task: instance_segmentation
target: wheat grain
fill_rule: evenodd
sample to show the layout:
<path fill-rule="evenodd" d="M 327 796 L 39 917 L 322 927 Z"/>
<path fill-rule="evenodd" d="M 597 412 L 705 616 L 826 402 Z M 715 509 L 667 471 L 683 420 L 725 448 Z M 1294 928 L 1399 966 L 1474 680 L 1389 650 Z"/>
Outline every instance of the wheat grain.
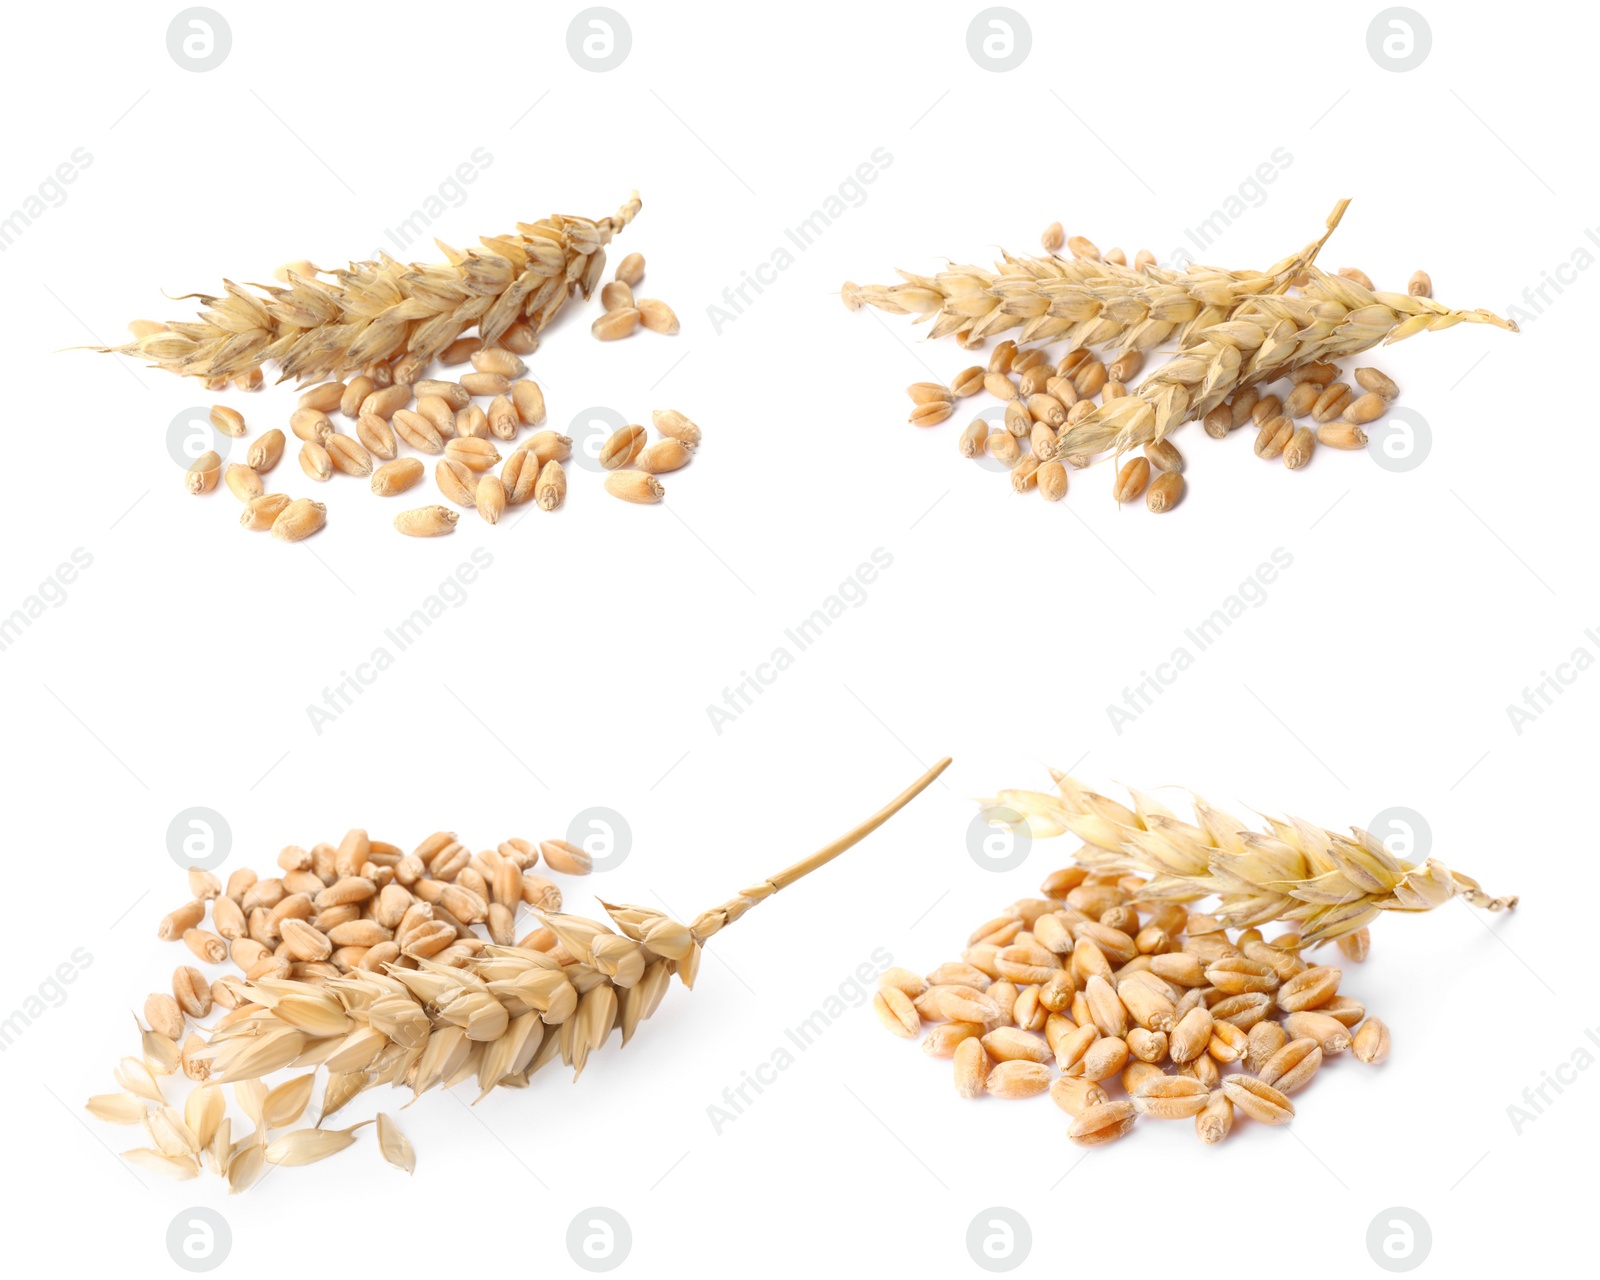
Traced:
<path fill-rule="evenodd" d="M 359 477 L 369 476 L 373 469 L 372 457 L 358 441 L 346 435 L 335 433 L 328 437 L 323 446 L 334 468 L 344 474 Z"/>
<path fill-rule="evenodd" d="M 421 481 L 426 471 L 420 459 L 408 457 L 385 463 L 374 470 L 371 480 L 371 489 L 374 494 L 383 497 L 394 496 L 411 488 Z"/>
<path fill-rule="evenodd" d="M 1090 1105 L 1081 1110 L 1068 1130 L 1068 1137 L 1075 1145 L 1090 1146 L 1103 1145 L 1126 1135 L 1133 1127 L 1137 1112 L 1131 1102 L 1118 1100 Z"/>
<path fill-rule="evenodd" d="M 397 530 L 403 534 L 416 537 L 430 537 L 439 536 L 453 532 L 459 518 L 458 513 L 440 505 L 435 504 L 407 511 L 395 517 L 394 523 Z"/>
<path fill-rule="evenodd" d="M 230 492 L 243 503 L 247 503 L 263 494 L 264 488 L 260 475 L 253 469 L 244 464 L 228 464 L 223 473 L 224 483 Z"/>
<path fill-rule="evenodd" d="M 251 444 L 247 454 L 246 463 L 259 474 L 265 474 L 276 466 L 282 455 L 286 441 L 284 434 L 280 429 L 272 428 Z"/>
<path fill-rule="evenodd" d="M 640 323 L 645 329 L 667 335 L 675 335 L 681 330 L 678 318 L 669 305 L 659 299 L 640 299 L 636 305 Z"/>
<path fill-rule="evenodd" d="M 1322 392 L 1321 385 L 1310 380 L 1296 384 L 1289 395 L 1283 399 L 1283 414 L 1293 420 L 1306 416 L 1312 412 Z"/>
<path fill-rule="evenodd" d="M 631 424 L 619 428 L 603 443 L 598 458 L 603 468 L 614 471 L 628 467 L 646 446 L 647 434 L 642 426 Z"/>
<path fill-rule="evenodd" d="M 451 429 L 455 436 L 463 438 L 474 438 L 487 441 L 491 433 L 486 412 L 477 404 L 470 404 L 453 415 Z"/>
<path fill-rule="evenodd" d="M 614 341 L 631 335 L 640 325 L 641 313 L 636 307 L 626 307 L 604 313 L 593 322 L 591 330 L 593 336 L 602 341 Z"/>
<path fill-rule="evenodd" d="M 1150 486 L 1146 494 L 1146 506 L 1153 513 L 1162 513 L 1172 509 L 1181 501 L 1186 489 L 1186 482 L 1182 474 L 1176 471 L 1167 471 L 1157 476 Z"/>
<path fill-rule="evenodd" d="M 1292 420 L 1285 415 L 1279 414 L 1261 423 L 1254 445 L 1254 451 L 1257 456 L 1265 460 L 1273 460 L 1281 456 L 1293 437 L 1295 429 Z"/>
<path fill-rule="evenodd" d="M 1374 421 L 1387 411 L 1388 403 L 1386 399 L 1375 392 L 1369 392 L 1351 400 L 1341 406 L 1340 417 L 1353 424 L 1362 425 Z"/>
<path fill-rule="evenodd" d="M 643 472 L 630 471 L 615 471 L 606 477 L 605 486 L 608 493 L 630 503 L 645 504 L 659 502 L 664 495 L 664 488 L 656 478 Z"/>
<path fill-rule="evenodd" d="M 1351 401 L 1351 391 L 1348 385 L 1342 382 L 1335 382 L 1330 384 L 1320 393 L 1311 409 L 1313 420 L 1319 424 L 1331 421 L 1341 416 L 1345 408 Z"/>
<path fill-rule="evenodd" d="M 1293 430 L 1287 442 L 1283 445 L 1281 454 L 1286 468 L 1290 470 L 1302 469 L 1310 460 L 1317 442 L 1317 437 L 1310 427 L 1301 426 Z"/>
<path fill-rule="evenodd" d="M 1369 437 L 1357 424 L 1339 421 L 1317 426 L 1315 434 L 1318 443 L 1337 449 L 1346 450 L 1358 450 L 1367 447 Z"/>
<path fill-rule="evenodd" d="M 334 432 L 334 428 L 326 413 L 315 408 L 303 407 L 294 411 L 289 420 L 291 429 L 295 435 L 303 441 L 320 444 L 326 441 Z"/>
<path fill-rule="evenodd" d="M 247 431 L 245 420 L 237 410 L 223 405 L 216 405 L 210 410 L 209 419 L 212 426 L 222 433 L 232 437 L 243 437 Z"/>
<path fill-rule="evenodd" d="M 207 450 L 197 457 L 186 471 L 184 479 L 186 489 L 192 494 L 199 495 L 210 491 L 215 488 L 221 473 L 221 458 L 215 451 Z"/>
<path fill-rule="evenodd" d="M 1124 464 L 1116 475 L 1113 493 L 1115 501 L 1121 504 L 1135 500 L 1143 493 L 1148 482 L 1151 472 L 1150 462 L 1145 457 L 1136 457 Z"/>
<path fill-rule="evenodd" d="M 565 471 L 558 460 L 550 459 L 539 471 L 534 484 L 534 499 L 542 511 L 551 512 L 560 507 L 564 501 L 567 489 L 567 480 Z"/>
<path fill-rule="evenodd" d="M 506 504 L 506 493 L 503 483 L 499 477 L 491 474 L 483 476 L 478 482 L 476 489 L 476 508 L 481 518 L 487 523 L 493 525 L 498 523 Z"/>
<path fill-rule="evenodd" d="M 318 482 L 326 482 L 331 478 L 333 471 L 332 458 L 324 446 L 308 439 L 302 445 L 298 455 L 299 464 L 304 474 L 309 478 Z"/>
<path fill-rule="evenodd" d="M 702 441 L 702 430 L 693 422 L 677 410 L 653 410 L 652 415 L 652 422 L 661 434 L 678 440 L 691 447 L 697 447 Z"/>

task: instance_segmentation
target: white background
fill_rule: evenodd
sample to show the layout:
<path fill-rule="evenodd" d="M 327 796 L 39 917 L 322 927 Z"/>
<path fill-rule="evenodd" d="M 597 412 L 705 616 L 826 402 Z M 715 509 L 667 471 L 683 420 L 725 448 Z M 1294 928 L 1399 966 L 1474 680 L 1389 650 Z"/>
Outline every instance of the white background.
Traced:
<path fill-rule="evenodd" d="M 1600 1018 L 1583 983 L 1596 673 L 1517 734 L 1505 709 L 1580 645 L 1597 654 L 1588 396 L 1584 383 L 1598 273 L 1533 308 L 1522 294 L 1591 243 L 1597 193 L 1582 134 L 1595 22 L 1573 7 L 1429 5 L 1433 52 L 1414 72 L 1384 71 L 1366 51 L 1375 5 L 1025 6 L 1033 52 L 1014 72 L 983 71 L 966 52 L 975 5 L 625 6 L 633 51 L 616 72 L 585 72 L 566 53 L 566 8 L 227 4 L 233 50 L 214 72 L 181 70 L 164 46 L 176 5 L 124 4 L 14 13 L 2 206 L 12 210 L 79 146 L 93 162 L 0 256 L 11 431 L 0 614 L 18 607 L 79 547 L 94 561 L 1 657 L 13 888 L 0 1012 L 15 1010 L 80 946 L 94 962 L 4 1053 L 16 1262 L 168 1275 L 167 1223 L 192 1204 L 220 1208 L 234 1236 L 225 1274 L 277 1274 L 286 1250 L 331 1267 L 402 1248 L 407 1262 L 569 1270 L 567 1223 L 597 1203 L 625 1215 L 635 1242 L 623 1272 L 807 1275 L 820 1264 L 967 1275 L 966 1225 L 991 1204 L 1022 1212 L 1034 1236 L 1024 1274 L 1164 1258 L 1288 1259 L 1315 1274 L 1376 1274 L 1364 1237 L 1378 1211 L 1405 1205 L 1432 1225 L 1431 1274 L 1476 1275 L 1588 1247 L 1579 1217 L 1600 1074 L 1589 1070 L 1518 1136 L 1506 1109 L 1581 1046 Z M 573 891 L 697 911 L 832 838 L 947 752 L 955 767 L 891 828 L 715 940 L 695 993 L 677 989 L 624 1054 L 611 1045 L 572 1089 L 558 1067 L 477 1107 L 432 1095 L 401 1118 L 420 1155 L 414 1181 L 380 1163 L 372 1142 L 228 1200 L 214 1180 L 164 1184 L 110 1154 L 140 1139 L 80 1110 L 134 1043 L 128 1016 L 187 953 L 154 940 L 155 920 L 186 896 L 164 844 L 168 820 L 193 804 L 227 816 L 239 866 L 361 826 L 404 845 L 443 825 L 473 844 L 556 835 L 588 804 L 624 812 L 635 836 L 625 865 Z M 1376 925 L 1372 959 L 1345 982 L 1394 1028 L 1394 1058 L 1378 1072 L 1341 1060 L 1304 1094 L 1288 1130 L 1243 1125 L 1218 1149 L 1154 1121 L 1087 1159 L 1050 1103 L 960 1103 L 939 1064 L 852 1009 L 719 1136 L 706 1111 L 881 948 L 918 970 L 953 956 L 968 931 L 1068 858 L 1068 842 L 1038 847 L 1015 873 L 980 870 L 965 847 L 974 796 L 1047 782 L 1051 763 L 1098 785 L 1190 785 L 1228 808 L 1289 811 L 1338 829 L 1400 804 L 1426 815 L 1435 854 L 1524 903 L 1509 919 L 1451 907 Z M 598 345 L 584 332 L 598 304 L 573 304 L 530 362 L 558 427 L 587 406 L 682 409 L 705 428 L 705 445 L 655 509 L 623 506 L 575 468 L 566 508 L 426 542 L 401 539 L 360 480 L 328 484 L 329 529 L 297 548 L 240 532 L 228 493 L 189 498 L 163 441 L 175 414 L 214 397 L 131 361 L 63 348 L 121 338 L 128 318 L 187 314 L 169 295 L 265 277 L 282 260 L 363 257 L 481 146 L 493 161 L 432 230 L 457 246 L 553 211 L 606 215 L 637 185 L 645 209 L 614 250 L 647 255 L 646 294 L 676 307 L 683 333 Z M 1325 450 L 1300 474 L 1184 427 L 1190 494 L 1171 516 L 1113 507 L 1102 467 L 1052 507 L 957 455 L 962 415 L 927 432 L 906 426 L 904 385 L 972 363 L 902 318 L 845 312 L 838 284 L 1035 248 L 1046 223 L 1164 259 L 1280 147 L 1293 161 L 1199 259 L 1261 267 L 1312 239 L 1337 196 L 1355 200 L 1323 259 L 1398 289 L 1419 265 L 1451 305 L 1522 309 L 1522 334 L 1464 326 L 1373 355 L 1434 433 L 1424 464 L 1404 475 Z M 481 545 L 494 561 L 446 616 L 319 736 L 305 711 Z M 1106 711 L 1280 547 L 1294 559 L 1266 596 L 1120 734 Z M 849 613 L 719 734 L 706 711 L 880 547 L 894 560 Z M 893 163 L 720 335 L 707 312 L 880 147 Z M 226 395 L 256 425 L 282 425 L 291 395 Z M 277 474 L 296 495 L 313 492 L 288 457 Z"/>

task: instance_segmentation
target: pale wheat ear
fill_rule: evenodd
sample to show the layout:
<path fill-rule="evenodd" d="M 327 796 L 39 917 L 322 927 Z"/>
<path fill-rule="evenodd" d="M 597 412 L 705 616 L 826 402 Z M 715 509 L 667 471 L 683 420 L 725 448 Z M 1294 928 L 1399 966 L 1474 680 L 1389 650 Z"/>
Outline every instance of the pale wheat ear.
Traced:
<path fill-rule="evenodd" d="M 842 292 L 852 311 L 863 304 L 893 313 L 936 318 L 929 337 L 955 335 L 980 340 L 1019 329 L 1018 343 L 1066 341 L 1070 347 L 1147 351 L 1174 339 L 1182 345 L 1197 328 L 1222 321 L 1253 296 L 1283 292 L 1311 264 L 1342 217 L 1349 200 L 1343 200 L 1330 213 L 1323 236 L 1264 272 L 1226 270 L 1195 265 L 1185 269 L 1161 268 L 1150 262 L 1137 269 L 1106 259 L 1083 237 L 1069 239 L 1073 259 L 1005 256 L 998 272 L 954 264 L 932 278 L 901 271 L 902 283 L 888 286 L 844 284 Z"/>
<path fill-rule="evenodd" d="M 1356 827 L 1354 840 L 1297 819 L 1266 818 L 1271 835 L 1247 831 L 1238 820 L 1194 798 L 1197 825 L 1165 815 L 1139 815 L 1060 775 L 1059 797 L 1037 792 L 1003 792 L 988 805 L 1013 808 L 1031 836 L 1068 830 L 1086 842 L 1076 857 L 1080 865 L 1094 871 L 1122 870 L 1154 876 L 1140 891 L 1149 901 L 1193 902 L 1217 892 L 1221 896 L 1216 918 L 1230 928 L 1246 928 L 1280 920 L 1301 928 L 1301 945 L 1312 946 L 1356 932 L 1385 911 L 1426 911 L 1456 896 L 1493 912 L 1516 906 L 1517 897 L 1492 898 L 1470 877 L 1452 873 L 1435 858 L 1418 867 L 1394 857 L 1376 837 Z"/>
<path fill-rule="evenodd" d="M 483 250 L 456 250 L 439 243 L 446 265 L 402 264 L 386 255 L 333 271 L 320 271 L 308 262 L 286 264 L 279 283 L 255 286 L 258 295 L 228 280 L 220 297 L 196 292 L 176 296 L 204 304 L 199 319 L 170 328 L 151 321 L 138 321 L 130 344 L 95 349 L 139 357 L 173 372 L 200 377 L 219 389 L 237 377 L 252 385 L 265 365 L 276 362 L 284 378 L 322 379 L 389 362 L 418 373 L 474 325 L 486 345 L 517 329 L 516 343 L 507 350 L 525 354 L 574 292 L 587 297 L 597 285 L 605 260 L 604 246 L 637 215 L 641 205 L 636 191 L 614 215 L 596 220 L 559 215 L 531 224 L 519 224 L 517 236 L 485 237 Z M 676 318 L 665 305 L 653 302 L 648 325 L 675 332 Z"/>
<path fill-rule="evenodd" d="M 322 1125 L 360 1094 L 382 1083 L 409 1087 L 414 1097 L 476 1078 L 479 1101 L 498 1087 L 517 1088 L 557 1056 L 579 1076 L 615 1028 L 624 1046 L 657 1009 L 674 973 L 692 987 L 705 942 L 761 902 L 831 861 L 883 824 L 933 782 L 951 762 L 946 758 L 872 816 L 823 848 L 682 924 L 651 908 L 602 903 L 617 927 L 563 912 L 560 888 L 532 870 L 542 857 L 551 870 L 582 875 L 594 869 L 592 855 L 568 841 L 511 839 L 473 855 L 449 830 L 432 833 L 408 853 L 353 828 L 338 845 L 288 846 L 278 855 L 279 876 L 236 870 L 224 885 L 207 870 L 189 871 L 191 900 L 160 920 L 158 936 L 183 941 L 207 959 L 229 957 L 246 974 L 211 984 L 193 967 L 179 966 L 169 994 L 153 993 L 144 1007 L 150 1030 L 140 1026 L 142 1057 L 124 1059 L 115 1076 L 122 1092 L 89 1099 L 90 1114 L 111 1123 L 144 1125 L 154 1145 L 126 1153 L 142 1166 L 180 1178 L 197 1177 L 203 1162 L 241 1192 L 261 1177 L 267 1164 L 311 1164 L 350 1146 L 367 1120 L 340 1131 Z M 379 1152 L 392 1164 L 411 1172 L 416 1154 L 389 1116 L 377 1117 Z M 230 1084 L 254 1131 L 235 1142 L 221 1110 L 221 1085 Z M 196 1084 L 181 1115 L 166 1103 L 161 1082 L 179 1068 Z M 310 1104 L 317 1067 L 328 1070 L 316 1127 L 293 1129 Z M 203 1041 L 187 1027 L 215 1005 L 229 1010 Z M 515 912 L 525 904 L 540 925 L 512 945 Z M 306 1072 L 270 1090 L 262 1078 L 285 1067 Z M 200 930 L 209 901 L 217 934 Z"/>

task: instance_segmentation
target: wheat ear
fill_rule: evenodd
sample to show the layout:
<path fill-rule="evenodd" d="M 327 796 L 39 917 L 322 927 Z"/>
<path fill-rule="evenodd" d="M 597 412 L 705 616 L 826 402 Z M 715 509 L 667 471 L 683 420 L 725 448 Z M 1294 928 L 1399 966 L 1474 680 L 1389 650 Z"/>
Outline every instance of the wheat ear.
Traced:
<path fill-rule="evenodd" d="M 1516 332 L 1516 324 L 1483 309 L 1453 310 L 1430 299 L 1369 291 L 1341 277 L 1332 277 L 1313 266 L 1303 296 L 1264 295 L 1250 300 L 1247 313 L 1195 333 L 1193 342 L 1141 382 L 1131 394 L 1101 405 L 1058 439 L 1058 453 L 1096 453 L 1115 446 L 1118 453 L 1162 438 L 1183 422 L 1203 416 L 1237 390 L 1273 379 L 1305 363 L 1342 358 L 1430 330 L 1450 328 L 1459 323 L 1482 323 Z"/>
<path fill-rule="evenodd" d="M 225 283 L 223 295 L 188 294 L 204 307 L 197 321 L 173 322 L 126 345 L 95 349 L 140 357 L 171 371 L 210 379 L 245 374 L 276 361 L 284 378 L 332 378 L 378 361 L 401 360 L 397 374 L 419 372 L 461 334 L 475 325 L 487 345 L 522 319 L 541 332 L 576 290 L 586 297 L 597 285 L 605 263 L 604 246 L 637 215 L 642 203 L 635 191 L 614 215 L 596 220 L 563 215 L 518 225 L 514 234 L 481 238 L 482 249 L 457 250 L 437 240 L 446 264 L 403 264 L 385 254 L 335 271 L 287 272 L 287 286 Z"/>
<path fill-rule="evenodd" d="M 1418 912 L 1432 909 L 1457 896 L 1490 912 L 1514 908 L 1518 897 L 1490 897 L 1473 878 L 1454 872 L 1433 857 L 1418 866 L 1395 857 L 1375 835 L 1356 827 L 1348 837 L 1296 819 L 1264 818 L 1269 832 L 1259 833 L 1195 795 L 1193 802 L 1195 821 L 1188 823 L 1143 793 L 1132 791 L 1133 809 L 1054 772 L 1060 794 L 1008 789 L 984 805 L 1016 816 L 1001 823 L 1040 838 L 1072 833 L 1085 843 L 1075 854 L 1079 864 L 1096 869 L 1139 871 L 1153 876 L 1139 892 L 1154 901 L 1187 902 L 1218 894 L 1221 906 L 1212 914 L 1228 928 L 1249 928 L 1280 920 L 1296 923 L 1305 947 L 1358 931 L 1386 911 Z"/>
<path fill-rule="evenodd" d="M 1228 270 L 1193 263 L 1179 270 L 1152 265 L 1140 270 L 1096 258 L 1016 257 L 1005 253 L 997 271 L 955 264 L 931 278 L 902 271 L 899 285 L 845 286 L 846 301 L 934 322 L 928 337 L 956 336 L 967 346 L 1017 328 L 1019 344 L 1064 341 L 1072 348 L 1149 351 L 1171 340 L 1183 346 L 1197 330 L 1226 319 L 1254 296 L 1284 292 L 1321 249 L 1350 201 L 1340 200 L 1319 240 L 1262 272 Z"/>
<path fill-rule="evenodd" d="M 930 785 L 951 762 L 945 758 L 875 814 L 830 844 L 683 925 L 651 909 L 605 904 L 622 933 L 596 920 L 553 912 L 540 917 L 558 942 L 548 950 L 490 944 L 450 965 L 426 957 L 389 965 L 384 973 L 358 972 L 312 981 L 261 978 L 242 986 L 248 1001 L 222 1019 L 204 1046 L 185 1048 L 186 1060 L 210 1086 L 232 1083 L 243 1088 L 241 1100 L 271 1099 L 261 1078 L 284 1067 L 327 1067 L 329 1077 L 319 1124 L 365 1090 L 384 1083 L 410 1086 L 415 1096 L 476 1076 L 481 1098 L 497 1087 L 524 1087 L 532 1073 L 558 1056 L 580 1075 L 589 1056 L 618 1028 L 624 1045 L 659 1005 L 674 971 L 691 984 L 703 942 L 754 906 L 835 858 L 875 830 Z M 239 1191 L 260 1176 L 260 1147 L 272 1122 L 257 1114 L 258 1132 L 216 1153 L 215 1164 Z M 348 1145 L 339 1135 L 316 1147 L 327 1155 Z"/>

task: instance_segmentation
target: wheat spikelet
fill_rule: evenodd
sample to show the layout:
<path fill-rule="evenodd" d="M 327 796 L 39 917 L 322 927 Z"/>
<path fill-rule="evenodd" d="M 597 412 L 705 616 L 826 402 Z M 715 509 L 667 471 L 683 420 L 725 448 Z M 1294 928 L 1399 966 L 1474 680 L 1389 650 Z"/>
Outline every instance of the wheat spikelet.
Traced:
<path fill-rule="evenodd" d="M 875 830 L 925 789 L 951 762 L 941 761 L 876 814 L 829 845 L 683 925 L 650 908 L 603 904 L 616 926 L 559 911 L 534 912 L 556 941 L 551 950 L 487 943 L 449 962 L 412 956 L 376 971 L 355 970 L 304 979 L 263 976 L 239 985 L 242 1002 L 189 1057 L 208 1068 L 206 1089 L 232 1083 L 258 1129 L 220 1154 L 216 1163 L 239 1191 L 255 1180 L 263 1146 L 267 1163 L 310 1163 L 351 1145 L 354 1131 L 297 1130 L 269 1142 L 269 1130 L 293 1122 L 307 1106 L 313 1082 L 309 1073 L 269 1092 L 261 1078 L 284 1067 L 328 1070 L 321 1117 L 329 1117 L 365 1090 L 384 1084 L 410 1087 L 414 1097 L 476 1077 L 479 1101 L 496 1087 L 524 1087 L 533 1073 L 559 1056 L 579 1077 L 591 1056 L 619 1029 L 624 1046 L 660 1005 L 673 973 L 692 986 L 703 942 L 765 899 L 830 861 Z M 90 1100 L 90 1110 L 113 1123 L 146 1122 L 144 1099 L 162 1105 L 161 1087 L 137 1059 L 119 1078 L 128 1095 Z M 385 1156 L 409 1170 L 414 1160 L 409 1144 L 380 1117 Z M 448 856 L 457 846 L 447 832 L 423 842 L 433 856 Z M 165 1151 L 139 1159 L 178 1176 L 193 1176 L 187 1163 L 168 1169 Z M 188 1141 L 180 1119 L 172 1137 L 178 1148 Z"/>
<path fill-rule="evenodd" d="M 1432 857 L 1419 866 L 1394 857 L 1379 838 L 1357 827 L 1349 837 L 1296 819 L 1265 818 L 1269 831 L 1257 832 L 1196 796 L 1193 802 L 1195 822 L 1187 822 L 1147 796 L 1134 791 L 1132 809 L 1088 789 L 1066 775 L 1055 774 L 1060 794 L 1018 790 L 1003 791 L 984 806 L 1017 815 L 1003 824 L 1040 838 L 1072 833 L 1085 843 L 1075 854 L 1078 863 L 1091 869 L 1136 871 L 1152 876 L 1139 892 L 1152 901 L 1191 902 L 1215 894 L 1221 898 L 1214 918 L 1229 928 L 1248 928 L 1279 920 L 1294 922 L 1306 947 L 1359 931 L 1385 911 L 1426 912 L 1458 895 L 1490 912 L 1513 908 L 1518 898 L 1491 898 L 1472 878 L 1452 871 Z"/>
<path fill-rule="evenodd" d="M 273 360 L 286 378 L 335 378 L 379 360 L 405 359 L 419 371 L 473 325 L 487 344 L 496 341 L 513 323 L 526 319 L 537 334 L 550 322 L 575 290 L 587 297 L 598 282 L 604 262 L 604 246 L 638 214 L 641 204 L 636 191 L 615 215 L 597 220 L 561 215 L 518 225 L 514 234 L 481 238 L 482 249 L 457 250 L 436 240 L 447 261 L 442 264 L 403 264 L 385 254 L 335 271 L 289 270 L 286 284 L 245 286 L 225 280 L 223 295 L 188 294 L 203 306 L 198 320 L 171 323 L 128 344 L 99 350 L 137 356 L 177 373 L 211 379 L 247 374 Z"/>

